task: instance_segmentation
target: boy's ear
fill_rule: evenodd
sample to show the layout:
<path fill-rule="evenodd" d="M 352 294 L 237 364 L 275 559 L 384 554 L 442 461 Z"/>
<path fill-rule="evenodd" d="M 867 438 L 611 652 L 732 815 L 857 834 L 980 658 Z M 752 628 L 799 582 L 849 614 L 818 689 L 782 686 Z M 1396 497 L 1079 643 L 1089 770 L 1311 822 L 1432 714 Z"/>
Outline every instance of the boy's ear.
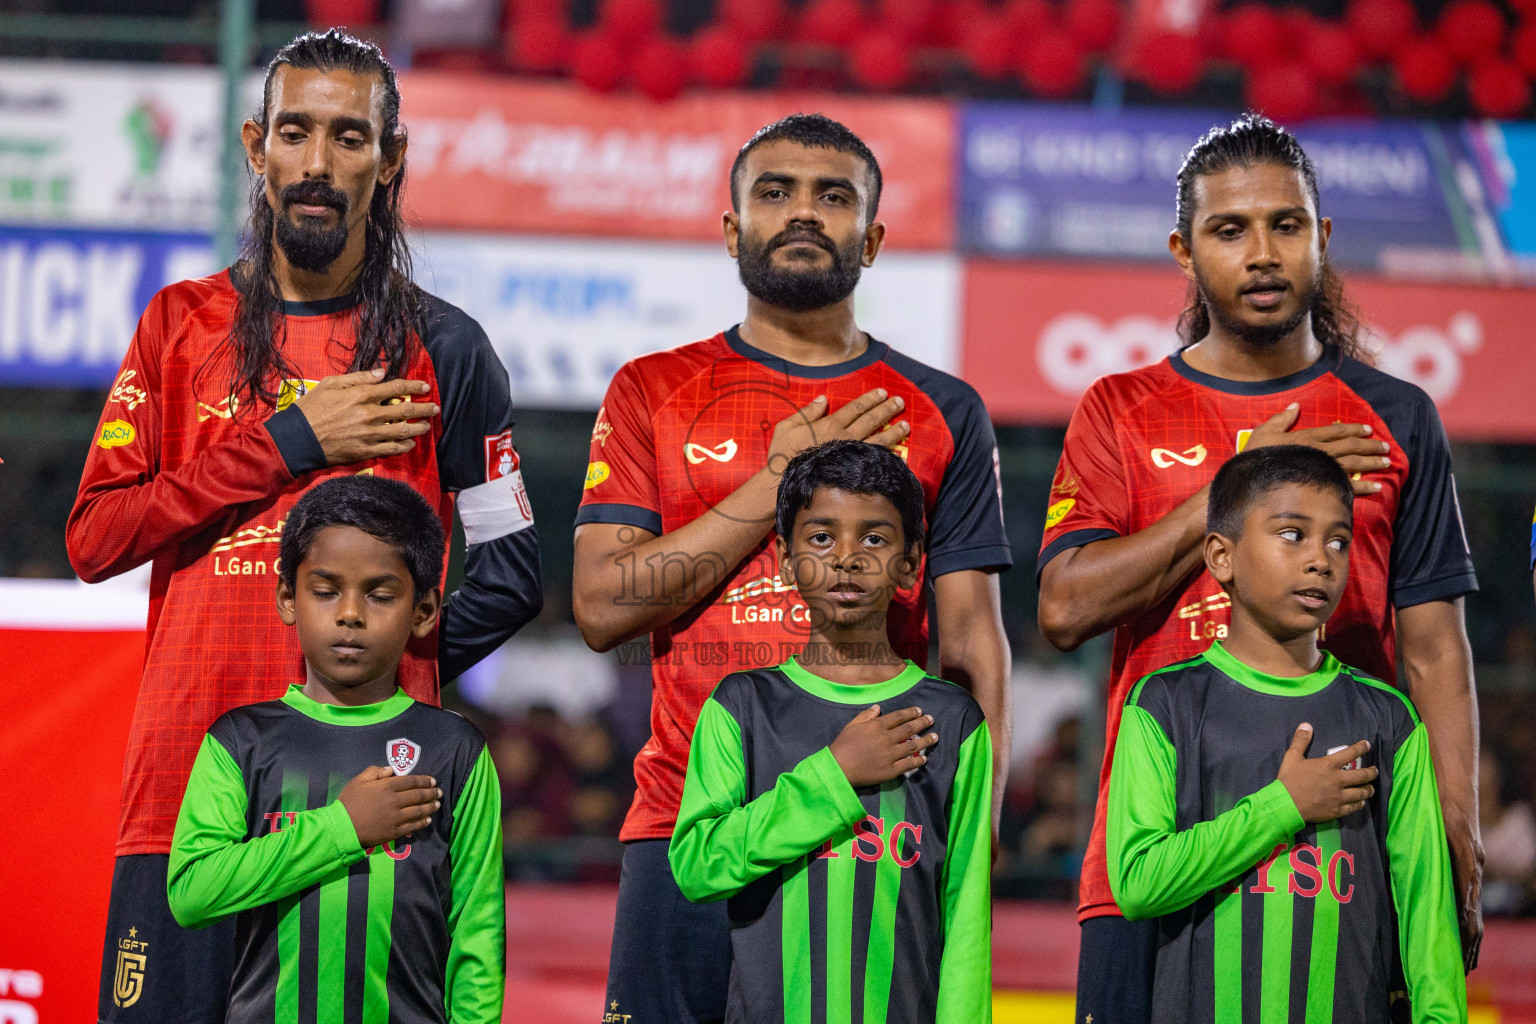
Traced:
<path fill-rule="evenodd" d="M 413 637 L 420 639 L 430 635 L 437 623 L 440 614 L 442 597 L 440 588 L 435 587 L 421 596 L 415 605 L 412 633 Z"/>
<path fill-rule="evenodd" d="M 794 574 L 787 539 L 780 535 L 775 534 L 775 550 L 781 579 L 793 586 Z"/>
<path fill-rule="evenodd" d="M 290 587 L 280 575 L 276 584 L 275 599 L 279 618 L 287 626 L 294 626 L 296 622 L 296 604 L 294 588 Z"/>
<path fill-rule="evenodd" d="M 1232 558 L 1234 541 L 1216 532 L 1212 532 L 1207 535 L 1204 548 L 1204 557 L 1207 568 L 1214 579 L 1225 587 L 1230 584 L 1233 578 Z"/>
<path fill-rule="evenodd" d="M 910 545 L 898 564 L 898 586 L 902 589 L 909 589 L 917 583 L 920 564 L 922 559 L 923 549 L 923 542 L 919 540 Z"/>

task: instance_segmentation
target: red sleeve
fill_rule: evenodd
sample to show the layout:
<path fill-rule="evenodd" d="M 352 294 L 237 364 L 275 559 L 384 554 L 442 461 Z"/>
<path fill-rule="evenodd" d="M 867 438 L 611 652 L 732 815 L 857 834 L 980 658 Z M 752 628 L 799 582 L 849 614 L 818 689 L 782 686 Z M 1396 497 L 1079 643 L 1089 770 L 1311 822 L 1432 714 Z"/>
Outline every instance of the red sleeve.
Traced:
<path fill-rule="evenodd" d="M 641 378 L 640 367 L 633 361 L 621 367 L 608 389 L 593 432 L 584 493 L 575 524 L 594 522 L 637 526 L 659 536 L 663 532 L 657 479 L 658 473 L 650 406 Z"/>
<path fill-rule="evenodd" d="M 99 582 L 150 560 L 162 549 L 186 539 L 227 513 L 229 507 L 275 495 L 293 479 L 267 424 L 250 422 L 233 435 L 206 448 L 182 466 L 161 472 L 160 461 L 166 404 L 161 391 L 161 361 L 167 331 L 185 320 L 170 315 L 165 291 L 157 295 L 142 317 L 107 400 L 66 528 L 66 544 L 72 566 L 85 582 Z"/>
<path fill-rule="evenodd" d="M 1042 567 L 1062 551 L 1108 537 L 1124 536 L 1130 533 L 1128 492 L 1107 391 L 1102 380 L 1094 383 L 1081 399 L 1071 419 L 1049 499 L 1038 567 Z"/>

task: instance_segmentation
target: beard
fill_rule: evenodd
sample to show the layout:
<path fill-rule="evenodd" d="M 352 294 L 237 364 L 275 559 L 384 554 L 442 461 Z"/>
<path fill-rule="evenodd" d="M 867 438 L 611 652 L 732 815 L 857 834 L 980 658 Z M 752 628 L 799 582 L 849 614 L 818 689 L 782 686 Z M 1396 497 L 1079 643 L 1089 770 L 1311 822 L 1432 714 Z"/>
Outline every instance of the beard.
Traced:
<path fill-rule="evenodd" d="M 302 271 L 318 273 L 326 271 L 344 251 L 350 231 L 346 219 L 350 204 L 347 196 L 322 181 L 298 181 L 282 189 L 278 195 L 278 208 L 275 212 L 275 240 L 289 264 Z M 326 228 L 320 218 L 303 217 L 296 225 L 287 213 L 294 204 L 323 205 L 336 209 L 338 215 L 335 226 Z"/>
<path fill-rule="evenodd" d="M 1303 285 L 1295 285 L 1298 302 L 1296 309 L 1282 321 L 1264 324 L 1252 324 L 1243 321 L 1227 308 L 1215 300 L 1212 290 L 1196 264 L 1195 279 L 1199 299 L 1215 324 L 1244 343 L 1254 348 L 1265 349 L 1272 347 L 1296 330 L 1311 313 L 1320 287 L 1322 267 Z"/>
<path fill-rule="evenodd" d="M 862 236 L 842 249 L 820 232 L 790 228 L 761 243 L 744 234 L 740 238 L 737 261 L 740 280 L 750 295 L 767 304 L 794 312 L 805 312 L 833 305 L 846 299 L 857 285 L 861 272 Z M 823 248 L 831 257 L 829 265 L 823 268 L 795 263 L 788 267 L 775 266 L 772 261 L 773 252 L 788 242 L 809 241 Z"/>

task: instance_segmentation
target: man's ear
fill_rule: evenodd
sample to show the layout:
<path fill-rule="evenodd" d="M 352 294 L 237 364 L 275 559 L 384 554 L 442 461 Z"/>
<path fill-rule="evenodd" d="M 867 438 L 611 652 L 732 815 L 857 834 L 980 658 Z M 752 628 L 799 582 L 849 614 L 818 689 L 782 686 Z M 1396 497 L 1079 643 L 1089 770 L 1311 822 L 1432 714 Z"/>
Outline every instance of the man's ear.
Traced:
<path fill-rule="evenodd" d="M 241 127 L 241 137 L 248 161 L 254 173 L 258 175 L 265 175 L 265 128 L 254 120 L 246 120 Z"/>
<path fill-rule="evenodd" d="M 383 147 L 379 172 L 377 179 L 378 187 L 385 188 L 390 184 L 403 168 L 408 146 L 408 138 L 403 130 L 398 132 L 396 138 L 397 145 L 392 155 L 388 147 Z"/>
<path fill-rule="evenodd" d="M 1191 281 L 1195 280 L 1192 253 L 1187 241 L 1177 229 L 1169 233 L 1168 247 L 1171 254 L 1180 267 L 1185 276 Z"/>
<path fill-rule="evenodd" d="M 280 575 L 276 584 L 275 599 L 279 618 L 287 626 L 293 626 L 296 622 L 296 601 L 294 588 L 289 586 Z"/>
<path fill-rule="evenodd" d="M 1204 556 L 1207 569 L 1214 578 L 1225 587 L 1231 583 L 1234 575 L 1232 561 L 1234 541 L 1216 532 L 1212 532 L 1207 535 L 1204 548 Z"/>
<path fill-rule="evenodd" d="M 880 221 L 874 221 L 865 228 L 863 248 L 861 256 L 862 267 L 871 267 L 882 248 L 886 233 L 886 225 Z"/>
<path fill-rule="evenodd" d="M 732 259 L 736 259 L 738 255 L 740 228 L 740 218 L 738 213 L 733 210 L 727 210 L 722 217 L 722 229 L 728 254 Z"/>
<path fill-rule="evenodd" d="M 442 596 L 440 588 L 435 587 L 422 595 L 415 605 L 412 632 L 412 636 L 419 639 L 429 636 L 437 624 L 441 609 Z"/>

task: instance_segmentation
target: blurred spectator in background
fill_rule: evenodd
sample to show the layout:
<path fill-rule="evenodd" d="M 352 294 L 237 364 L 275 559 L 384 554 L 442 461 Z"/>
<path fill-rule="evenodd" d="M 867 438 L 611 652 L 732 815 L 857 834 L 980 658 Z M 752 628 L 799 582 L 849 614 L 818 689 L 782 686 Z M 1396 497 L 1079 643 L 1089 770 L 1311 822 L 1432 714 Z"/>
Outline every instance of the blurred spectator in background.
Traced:
<path fill-rule="evenodd" d="M 1480 758 L 1479 787 L 1485 856 L 1483 903 L 1486 914 L 1517 914 L 1535 909 L 1533 887 L 1536 882 L 1536 816 L 1520 785 L 1520 776 L 1508 768 L 1508 760 L 1492 745 L 1485 742 Z"/>

